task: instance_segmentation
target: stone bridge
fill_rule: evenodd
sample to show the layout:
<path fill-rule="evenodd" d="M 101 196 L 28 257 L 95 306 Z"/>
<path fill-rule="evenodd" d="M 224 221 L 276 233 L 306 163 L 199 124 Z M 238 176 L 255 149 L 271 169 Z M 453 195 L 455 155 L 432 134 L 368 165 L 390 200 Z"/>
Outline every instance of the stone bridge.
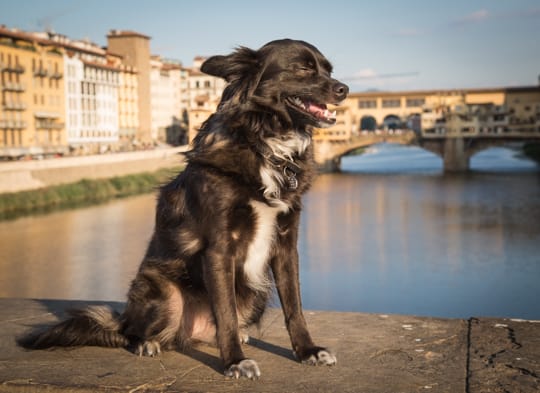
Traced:
<path fill-rule="evenodd" d="M 412 131 L 406 131 L 401 133 L 373 132 L 354 136 L 349 139 L 329 140 L 315 140 L 315 160 L 322 172 L 335 172 L 340 171 L 341 157 L 357 149 L 380 143 L 396 143 L 406 145 L 416 145 L 436 154 L 443 159 L 445 172 L 460 172 L 467 171 L 470 166 L 470 157 L 480 151 L 490 147 L 507 145 L 511 143 L 540 143 L 540 132 L 517 132 L 465 134 L 426 134 L 420 135 Z"/>

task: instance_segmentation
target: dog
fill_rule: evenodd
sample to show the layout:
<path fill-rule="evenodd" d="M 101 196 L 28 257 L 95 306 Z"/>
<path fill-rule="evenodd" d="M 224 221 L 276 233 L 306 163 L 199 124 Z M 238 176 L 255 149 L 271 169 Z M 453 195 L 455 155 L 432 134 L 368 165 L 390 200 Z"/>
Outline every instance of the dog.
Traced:
<path fill-rule="evenodd" d="M 70 317 L 47 330 L 30 333 L 18 340 L 21 346 L 32 349 L 79 346 L 125 347 L 140 355 L 155 356 L 165 349 L 182 348 L 196 342 L 210 342 L 218 345 L 226 377 L 257 379 L 261 374 L 258 364 L 244 355 L 241 344 L 247 340 L 244 329 L 259 322 L 275 286 L 281 303 L 294 354 L 301 363 L 334 365 L 337 359 L 331 351 L 315 345 L 310 335 L 303 315 L 299 284 L 299 266 L 297 244 L 302 195 L 308 190 L 316 172 L 313 156 L 312 128 L 328 127 L 336 123 L 336 113 L 328 110 L 327 104 L 338 104 L 347 97 L 348 87 L 331 76 L 332 66 L 316 47 L 303 41 L 283 39 L 270 42 L 257 50 L 239 46 L 231 54 L 210 57 L 201 66 L 201 72 L 225 79 L 227 83 L 216 111 L 204 122 L 186 155 L 186 167 L 175 179 L 160 187 L 155 216 L 155 228 L 144 258 L 128 292 L 125 310 L 119 315 L 103 305 L 70 311 Z"/>

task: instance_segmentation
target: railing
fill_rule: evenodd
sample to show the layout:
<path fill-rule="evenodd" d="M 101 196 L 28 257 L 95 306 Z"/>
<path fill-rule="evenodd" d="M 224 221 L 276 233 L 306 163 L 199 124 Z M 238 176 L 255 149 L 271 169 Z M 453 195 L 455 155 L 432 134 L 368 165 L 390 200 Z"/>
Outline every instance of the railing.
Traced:
<path fill-rule="evenodd" d="M 14 110 L 21 111 L 26 110 L 27 106 L 26 104 L 21 102 L 5 101 L 3 105 L 4 109 L 7 110 Z"/>
<path fill-rule="evenodd" d="M 48 70 L 44 68 L 39 68 L 35 70 L 34 71 L 34 76 L 41 77 L 46 77 L 48 74 Z"/>
<path fill-rule="evenodd" d="M 36 129 L 51 129 L 56 130 L 63 129 L 64 127 L 64 123 L 57 123 L 45 121 L 36 121 Z"/>
<path fill-rule="evenodd" d="M 13 65 L 7 65 L 3 64 L 2 67 L 1 71 L 4 71 L 18 73 L 24 73 L 26 68 L 19 64 Z"/>
<path fill-rule="evenodd" d="M 6 82 L 2 87 L 3 90 L 6 91 L 17 91 L 21 92 L 26 90 L 26 86 L 22 83 L 10 82 Z"/>
<path fill-rule="evenodd" d="M 26 121 L 14 120 L 0 120 L 0 129 L 23 129 L 27 128 L 27 123 Z"/>

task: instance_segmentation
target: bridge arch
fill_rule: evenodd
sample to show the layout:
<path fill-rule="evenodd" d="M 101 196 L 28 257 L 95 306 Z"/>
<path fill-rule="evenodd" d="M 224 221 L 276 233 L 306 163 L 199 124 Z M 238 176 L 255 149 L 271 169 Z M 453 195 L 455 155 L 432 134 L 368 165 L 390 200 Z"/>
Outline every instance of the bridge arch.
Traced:
<path fill-rule="evenodd" d="M 421 131 L 421 114 L 419 113 L 413 113 L 409 115 L 408 115 L 406 119 L 406 128 L 414 131 L 418 133 L 422 132 Z"/>
<path fill-rule="evenodd" d="M 383 121 L 383 128 L 387 130 L 393 130 L 401 128 L 403 128 L 402 126 L 403 122 L 399 116 L 392 114 L 386 115 Z"/>
<path fill-rule="evenodd" d="M 366 115 L 362 117 L 360 121 L 360 130 L 363 131 L 375 131 L 377 127 L 377 123 L 375 117 L 370 115 Z"/>
<path fill-rule="evenodd" d="M 416 134 L 412 131 L 400 132 L 402 133 L 370 132 L 360 135 L 354 136 L 347 141 L 332 142 L 328 140 L 323 141 L 319 141 L 314 145 L 315 149 L 315 158 L 320 170 L 327 172 L 335 172 L 340 170 L 341 157 L 361 147 L 365 147 L 384 142 L 389 143 L 410 144 L 416 138 Z"/>

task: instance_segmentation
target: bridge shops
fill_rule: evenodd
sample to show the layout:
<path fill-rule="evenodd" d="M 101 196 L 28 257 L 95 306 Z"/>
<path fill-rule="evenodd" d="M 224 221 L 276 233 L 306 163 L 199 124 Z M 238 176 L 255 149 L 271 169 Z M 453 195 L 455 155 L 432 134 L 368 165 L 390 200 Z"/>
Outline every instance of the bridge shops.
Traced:
<path fill-rule="evenodd" d="M 468 171 L 470 157 L 480 150 L 509 143 L 540 144 L 540 86 L 527 86 L 523 87 L 397 92 L 375 92 L 353 93 L 337 108 L 338 120 L 336 125 L 328 129 L 316 130 L 314 137 L 316 145 L 315 158 L 323 170 L 332 171 L 339 170 L 340 157 L 360 147 L 382 142 L 416 144 L 440 156 L 444 161 L 445 171 Z"/>

